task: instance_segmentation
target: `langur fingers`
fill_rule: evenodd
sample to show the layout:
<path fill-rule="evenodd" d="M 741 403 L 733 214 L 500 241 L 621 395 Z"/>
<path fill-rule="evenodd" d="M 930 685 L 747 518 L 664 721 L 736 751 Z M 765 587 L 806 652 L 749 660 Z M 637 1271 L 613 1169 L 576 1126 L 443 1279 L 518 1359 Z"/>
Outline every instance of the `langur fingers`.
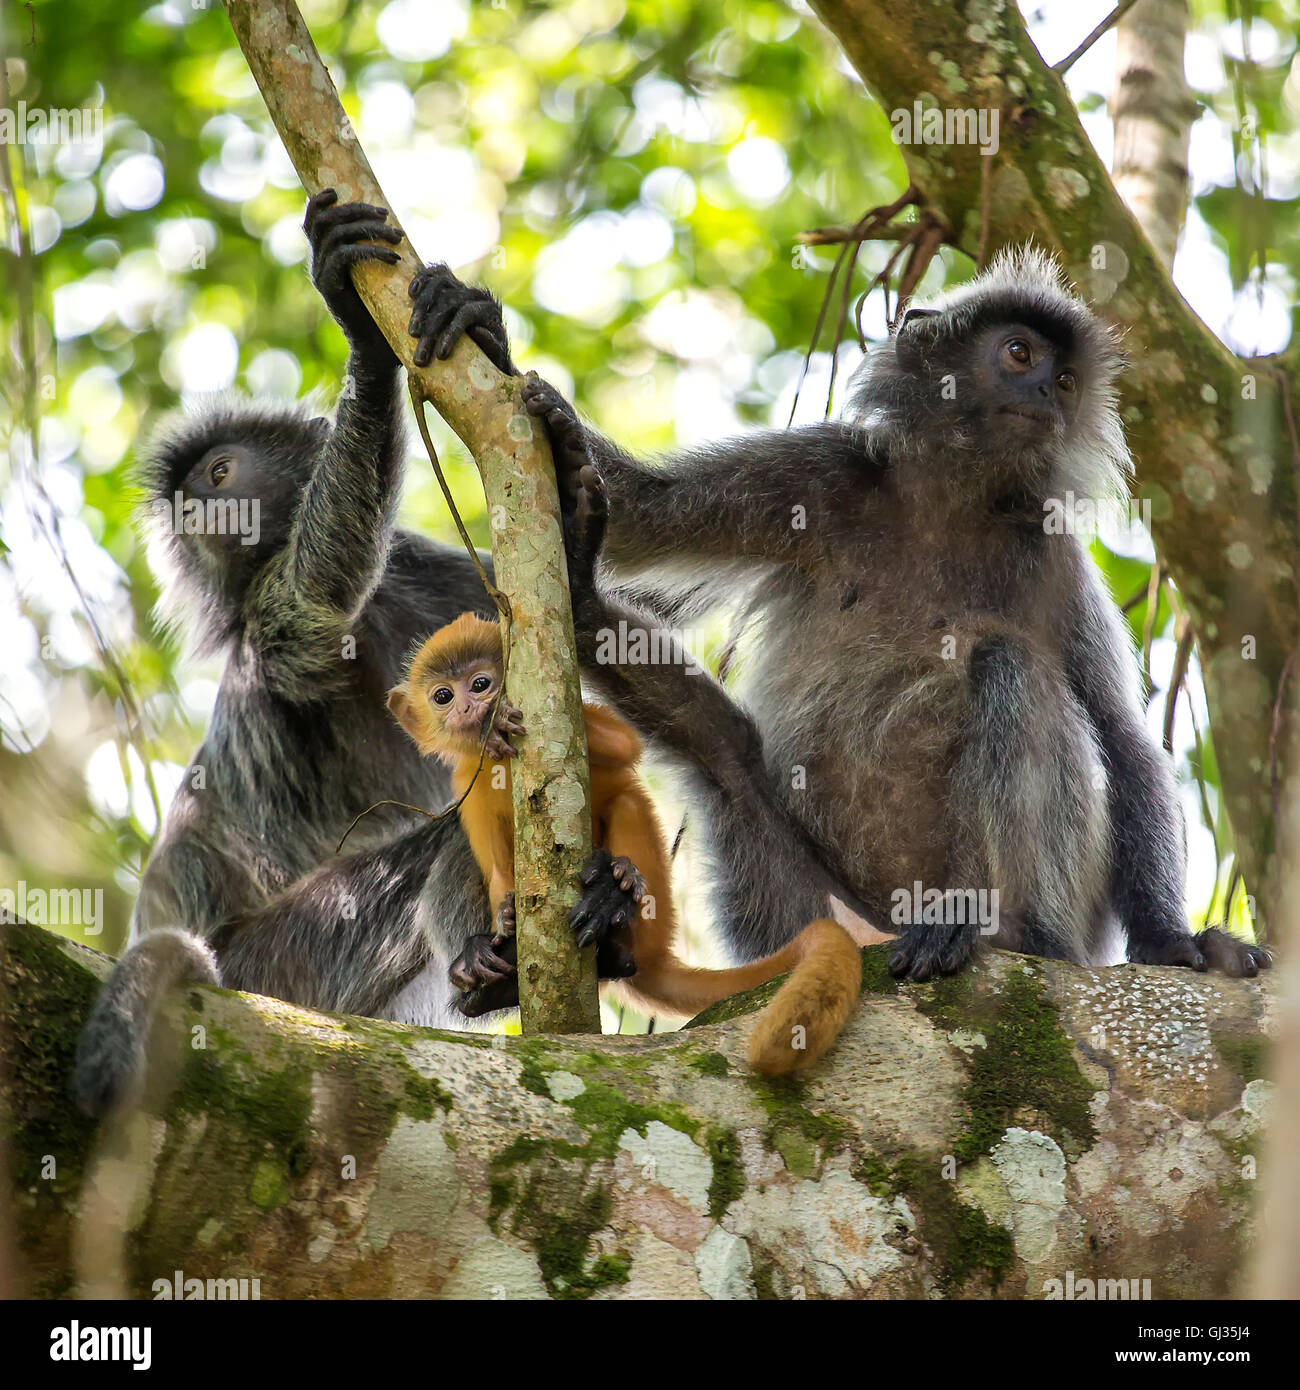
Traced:
<path fill-rule="evenodd" d="M 337 202 L 338 198 L 337 190 L 331 187 L 322 190 L 309 198 L 306 207 L 303 226 L 309 235 L 317 219 L 322 212 Z"/>
<path fill-rule="evenodd" d="M 631 860 L 625 856 L 615 856 L 611 863 L 611 870 L 615 879 L 623 890 L 631 895 L 638 905 L 645 896 L 646 884 L 644 878 Z"/>
<path fill-rule="evenodd" d="M 513 939 L 503 942 L 499 948 L 493 944 L 493 939 L 484 933 L 469 938 L 461 955 L 449 966 L 449 979 L 459 990 L 466 991 L 510 977 L 516 973 Z"/>
<path fill-rule="evenodd" d="M 362 203 L 338 203 L 336 190 L 328 189 L 309 200 L 303 224 L 309 239 L 317 238 L 328 230 L 343 224 L 361 221 L 384 224 L 389 212 L 388 208 Z"/>
<path fill-rule="evenodd" d="M 448 357 L 460 336 L 467 332 L 494 364 L 502 371 L 512 370 L 508 354 L 508 342 L 499 306 L 487 291 L 464 285 L 444 263 L 421 270 L 411 281 L 407 292 L 414 302 L 407 332 L 418 340 L 414 358 L 416 365 L 425 367 L 435 355 L 440 359 Z"/>
<path fill-rule="evenodd" d="M 516 933 L 516 903 L 515 894 L 512 889 L 504 897 L 498 909 L 495 932 L 491 940 L 494 949 L 499 948 Z"/>
<path fill-rule="evenodd" d="M 498 732 L 494 729 L 488 736 L 485 742 L 485 749 L 488 759 L 494 761 L 506 761 L 519 756 L 518 751 Z"/>
<path fill-rule="evenodd" d="M 495 722 L 495 726 L 498 731 L 508 736 L 523 736 L 526 732 L 526 728 L 522 722 L 522 711 L 514 707 L 503 699 L 498 707 Z"/>

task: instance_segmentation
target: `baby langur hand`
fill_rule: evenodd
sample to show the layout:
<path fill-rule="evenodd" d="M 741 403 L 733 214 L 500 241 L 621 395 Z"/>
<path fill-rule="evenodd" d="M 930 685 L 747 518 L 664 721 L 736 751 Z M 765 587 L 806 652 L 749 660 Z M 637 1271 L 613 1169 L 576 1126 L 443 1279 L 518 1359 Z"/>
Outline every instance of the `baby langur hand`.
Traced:
<path fill-rule="evenodd" d="M 508 703 L 503 696 L 497 706 L 493 726 L 486 741 L 486 752 L 489 759 L 499 761 L 518 756 L 518 750 L 511 744 L 510 739 L 524 736 L 526 728 L 522 722 L 522 712 Z"/>

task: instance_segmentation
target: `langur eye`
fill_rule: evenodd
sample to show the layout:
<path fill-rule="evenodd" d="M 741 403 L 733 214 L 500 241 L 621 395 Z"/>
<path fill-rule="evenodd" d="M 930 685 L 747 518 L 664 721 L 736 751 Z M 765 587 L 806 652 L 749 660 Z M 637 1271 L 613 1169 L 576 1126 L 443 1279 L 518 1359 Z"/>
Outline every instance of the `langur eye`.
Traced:
<path fill-rule="evenodd" d="M 480 675 L 475 677 L 471 684 L 471 689 L 475 694 L 480 694 L 487 690 L 492 684 L 491 678 L 486 675 Z"/>
<path fill-rule="evenodd" d="M 1030 363 L 1032 359 L 1032 352 L 1028 343 L 1021 339 L 1013 339 L 1006 344 L 1005 351 L 1010 358 L 1017 363 L 1022 365 Z"/>
<path fill-rule="evenodd" d="M 451 689 L 444 686 L 436 689 L 432 694 L 431 698 L 434 703 L 440 705 L 445 705 L 451 702 L 453 698 L 453 693 Z"/>
<path fill-rule="evenodd" d="M 211 486 L 220 487 L 234 478 L 236 471 L 236 464 L 234 459 L 227 455 L 219 455 L 210 462 L 206 471 L 207 481 Z"/>
<path fill-rule="evenodd" d="M 1056 376 L 1056 384 L 1059 390 L 1065 393 L 1072 393 L 1076 390 L 1077 382 L 1075 374 L 1068 370 L 1063 370 Z"/>

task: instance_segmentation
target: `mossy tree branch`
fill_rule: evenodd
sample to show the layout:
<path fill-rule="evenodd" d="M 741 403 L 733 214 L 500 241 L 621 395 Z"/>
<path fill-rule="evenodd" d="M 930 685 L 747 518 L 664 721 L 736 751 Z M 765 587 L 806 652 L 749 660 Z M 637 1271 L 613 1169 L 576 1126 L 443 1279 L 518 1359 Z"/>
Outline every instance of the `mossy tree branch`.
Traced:
<path fill-rule="evenodd" d="M 511 1038 L 411 1029 L 203 987 L 178 994 L 164 1011 L 156 1055 L 175 1059 L 174 1078 L 100 1128 L 76 1114 L 66 1092 L 79 1029 L 111 961 L 38 927 L 0 926 L 0 1133 L 7 1142 L 12 1188 L 6 1187 L 24 1294 L 155 1297 L 176 1280 L 260 1280 L 261 1297 L 696 1298 L 1046 1298 L 1070 1279 L 1073 1297 L 1211 1298 L 1243 1295 L 1242 1257 L 1258 1236 L 1255 1166 L 1270 1086 L 1260 1076 L 1273 1026 L 1273 982 L 1230 980 L 1141 966 L 1094 970 L 995 952 L 956 980 L 900 987 L 887 974 L 888 944 L 864 952 L 864 1000 L 828 1059 L 798 1079 L 762 1080 L 745 1066 L 747 1036 L 772 986 L 724 1003 L 705 1024 L 664 1036 Z M 1096 1280 L 1123 1281 L 1123 1291 L 1097 1291 Z"/>
<path fill-rule="evenodd" d="M 491 519 L 495 581 L 510 601 L 512 624 L 508 681 L 510 699 L 523 711 L 528 731 L 513 767 L 521 1019 L 526 1032 L 600 1031 L 594 948 L 579 952 L 567 919 L 577 899 L 576 877 L 591 847 L 585 736 L 555 478 L 548 443 L 522 404 L 518 380 L 503 376 L 467 337 L 462 339 L 449 359 L 418 369 L 412 361 L 407 284 L 421 263 L 408 240 L 402 241 L 400 266 L 368 264 L 353 269 L 358 291 L 405 368 L 416 393 L 429 401 L 471 451 L 482 478 Z M 280 137 L 309 195 L 333 186 L 341 199 L 390 206 L 359 144 L 294 0 L 225 0 L 230 21 Z"/>

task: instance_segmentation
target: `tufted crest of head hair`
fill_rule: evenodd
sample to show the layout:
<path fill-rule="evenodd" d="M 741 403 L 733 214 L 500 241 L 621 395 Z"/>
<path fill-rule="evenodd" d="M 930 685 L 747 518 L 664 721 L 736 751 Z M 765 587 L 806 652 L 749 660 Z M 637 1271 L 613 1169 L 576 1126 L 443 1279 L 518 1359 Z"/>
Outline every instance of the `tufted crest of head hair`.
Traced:
<path fill-rule="evenodd" d="M 486 620 L 471 612 L 465 612 L 430 636 L 412 659 L 407 678 L 412 688 L 427 683 L 436 677 L 453 679 L 487 658 L 500 665 L 502 659 L 500 629 L 497 623 Z"/>
<path fill-rule="evenodd" d="M 1002 251 L 982 275 L 906 312 L 888 342 L 874 344 L 850 383 L 846 419 L 881 443 L 890 454 L 905 457 L 928 431 L 941 430 L 949 448 L 978 447 L 980 443 L 940 411 L 928 375 L 947 371 L 957 352 L 985 329 L 1001 323 L 1019 323 L 1040 333 L 1067 353 L 1084 383 L 1077 415 L 1065 438 L 1046 446 L 1053 487 L 1101 500 L 1125 493 L 1133 467 L 1118 412 L 1117 379 L 1125 363 L 1117 331 L 1099 319 L 1067 285 L 1056 261 L 1041 249 L 1029 245 Z"/>
<path fill-rule="evenodd" d="M 252 400 L 230 392 L 197 397 L 161 419 L 139 456 L 134 475 L 138 495 L 137 520 L 147 542 L 150 564 L 159 583 L 158 621 L 181 633 L 188 646 L 210 651 L 223 645 L 237 626 L 239 608 L 251 578 L 287 537 L 292 512 L 331 429 L 311 400 L 295 403 Z M 256 453 L 266 479 L 277 484 L 262 517 L 262 540 L 249 552 L 242 567 L 218 566 L 192 535 L 177 534 L 167 515 L 194 465 L 211 449 L 220 444 L 244 445 Z"/>

